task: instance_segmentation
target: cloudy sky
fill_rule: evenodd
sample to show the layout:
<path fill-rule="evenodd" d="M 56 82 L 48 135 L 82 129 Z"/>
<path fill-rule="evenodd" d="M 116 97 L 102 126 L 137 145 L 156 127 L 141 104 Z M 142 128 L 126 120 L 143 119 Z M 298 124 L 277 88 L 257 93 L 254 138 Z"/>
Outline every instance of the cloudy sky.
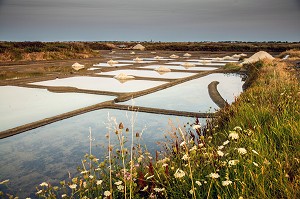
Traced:
<path fill-rule="evenodd" d="M 249 41 L 300 41 L 300 0 L 0 0 L 0 40 L 19 41 L 102 41 L 110 40 L 135 41 L 218 41 L 230 40 Z"/>

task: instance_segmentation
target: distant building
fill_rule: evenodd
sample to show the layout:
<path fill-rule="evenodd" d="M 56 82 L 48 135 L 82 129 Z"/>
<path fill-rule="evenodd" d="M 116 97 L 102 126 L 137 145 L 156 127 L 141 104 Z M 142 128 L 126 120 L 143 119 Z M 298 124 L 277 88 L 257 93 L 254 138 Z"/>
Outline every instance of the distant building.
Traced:
<path fill-rule="evenodd" d="M 140 44 L 135 45 L 132 49 L 137 50 L 145 50 L 145 47 Z"/>

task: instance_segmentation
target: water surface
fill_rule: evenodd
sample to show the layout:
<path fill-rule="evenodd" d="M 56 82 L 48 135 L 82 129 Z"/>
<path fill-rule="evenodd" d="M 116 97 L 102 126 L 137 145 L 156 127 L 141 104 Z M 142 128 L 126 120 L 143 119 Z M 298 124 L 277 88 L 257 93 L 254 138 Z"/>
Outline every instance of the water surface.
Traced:
<path fill-rule="evenodd" d="M 137 113 L 137 115 L 132 112 L 104 109 L 77 116 L 54 123 L 20 134 L 0 140 L 0 163 L 1 167 L 0 180 L 10 179 L 10 187 L 22 198 L 28 197 L 31 192 L 35 192 L 35 186 L 44 181 L 49 182 L 53 185 L 68 177 L 68 171 L 73 178 L 77 173 L 76 168 L 81 165 L 81 161 L 86 153 L 89 153 L 89 126 L 92 130 L 92 137 L 96 140 L 92 142 L 92 153 L 97 156 L 102 161 L 106 155 L 107 143 L 108 141 L 105 135 L 108 133 L 107 127 L 114 124 L 112 121 L 108 121 L 108 112 L 110 117 L 116 117 L 117 123 L 123 122 L 125 127 L 131 128 L 131 124 L 130 119 L 133 115 L 136 120 L 134 126 L 134 134 L 138 131 L 142 138 L 141 143 L 142 145 L 146 144 L 150 152 L 161 149 L 157 146 L 156 142 L 164 140 L 164 135 L 169 132 L 174 132 L 174 127 L 182 126 L 188 122 L 194 123 L 194 118 L 179 117 L 146 113 Z M 111 137 L 115 149 L 119 148 L 116 139 L 114 132 Z M 4 190 L 4 186 L 0 186 L 0 190 Z M 204 124 L 205 120 L 200 120 Z M 30 196 L 34 198 L 34 194 Z M 137 142 L 135 137 L 135 144 Z"/>
<path fill-rule="evenodd" d="M 45 118 L 54 116 L 88 106 L 110 100 L 114 99 L 116 97 L 110 96 L 96 95 L 77 93 L 54 93 L 50 92 L 45 89 L 25 88 L 21 87 L 9 86 L 0 86 L 0 94 L 0 131 L 2 131 L 22 125 L 40 120 Z"/>
<path fill-rule="evenodd" d="M 218 107 L 211 99 L 208 92 L 208 85 L 213 81 L 219 81 L 218 89 L 223 98 L 229 103 L 233 102 L 238 95 L 242 92 L 242 85 L 243 83 L 241 77 L 236 75 L 231 75 L 221 74 L 211 74 L 204 77 L 186 82 L 157 92 L 136 98 L 134 100 L 136 106 L 140 106 L 182 111 L 201 112 L 214 112 Z M 123 102 L 120 104 L 130 105 L 130 102 Z"/>
<path fill-rule="evenodd" d="M 132 92 L 139 91 L 151 88 L 165 83 L 167 82 L 159 81 L 136 80 L 130 80 L 125 82 L 121 82 L 116 79 L 112 78 L 100 77 L 92 77 L 80 76 L 78 77 L 74 77 L 45 81 L 32 83 L 30 83 L 35 85 L 52 86 L 60 86 L 75 87 L 79 89 L 96 90 L 102 91 L 123 92 Z"/>
<path fill-rule="evenodd" d="M 116 70 L 114 71 L 97 73 L 95 74 L 108 75 L 117 75 L 121 73 L 125 73 L 125 74 L 134 76 L 143 77 L 161 78 L 172 79 L 176 79 L 190 76 L 195 75 L 195 73 L 191 73 L 173 72 L 165 72 L 163 73 L 155 71 L 145 70 Z"/>
<path fill-rule="evenodd" d="M 163 66 L 172 70 L 178 70 L 195 71 L 209 71 L 219 69 L 216 67 L 203 67 L 199 66 L 191 67 L 184 67 L 180 65 L 163 65 Z M 144 68 L 155 69 L 160 67 L 162 65 L 147 65 L 149 66 L 138 67 L 140 68 Z"/>

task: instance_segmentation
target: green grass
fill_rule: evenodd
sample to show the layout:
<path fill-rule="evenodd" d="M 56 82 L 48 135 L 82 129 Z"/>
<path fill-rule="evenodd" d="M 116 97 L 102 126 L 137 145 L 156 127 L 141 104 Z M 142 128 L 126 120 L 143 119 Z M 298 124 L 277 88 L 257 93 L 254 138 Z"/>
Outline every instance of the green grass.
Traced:
<path fill-rule="evenodd" d="M 300 152 L 299 148 L 300 138 L 300 104 L 299 100 L 300 94 L 299 82 L 286 71 L 284 63 L 270 63 L 262 62 L 249 68 L 252 75 L 256 74 L 252 81 L 252 85 L 236 100 L 234 104 L 223 109 L 219 113 L 219 117 L 210 121 L 205 129 L 199 127 L 197 123 L 175 128 L 167 137 L 166 142 L 162 143 L 163 151 L 151 154 L 139 144 L 142 138 L 133 131 L 134 119 L 129 130 L 114 120 L 110 121 L 108 138 L 108 158 L 102 161 L 88 153 L 79 170 L 80 174 L 67 182 L 63 181 L 60 186 L 53 186 L 47 183 L 40 184 L 37 195 L 42 198 L 98 198 L 209 198 L 300 198 L 299 173 Z M 117 136 L 120 144 L 113 146 L 110 142 L 112 136 Z"/>

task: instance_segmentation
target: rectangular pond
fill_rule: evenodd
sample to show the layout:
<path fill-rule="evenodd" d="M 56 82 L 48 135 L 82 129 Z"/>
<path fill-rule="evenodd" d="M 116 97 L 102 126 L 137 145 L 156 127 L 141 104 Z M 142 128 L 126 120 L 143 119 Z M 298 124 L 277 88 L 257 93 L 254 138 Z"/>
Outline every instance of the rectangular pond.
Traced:
<path fill-rule="evenodd" d="M 158 71 L 142 70 L 116 70 L 114 71 L 97 73 L 95 74 L 108 75 L 117 75 L 121 73 L 123 73 L 127 75 L 129 75 L 141 77 L 161 78 L 172 79 L 176 79 L 190 76 L 195 75 L 195 73 L 191 73 L 173 72 L 159 73 Z"/>
<path fill-rule="evenodd" d="M 226 60 L 219 60 L 219 61 L 213 58 L 211 59 L 190 59 L 186 61 L 193 62 L 199 62 L 206 61 L 210 61 L 214 63 L 225 63 L 240 62 L 236 59 Z"/>
<path fill-rule="evenodd" d="M 157 61 L 143 60 L 139 61 L 129 60 L 115 60 L 122 63 L 141 63 L 139 64 L 148 63 L 153 63 Z"/>
<path fill-rule="evenodd" d="M 121 82 L 116 79 L 112 78 L 100 77 L 95 77 L 80 76 L 76 77 L 72 77 L 60 79 L 31 83 L 32 85 L 54 86 L 75 87 L 79 89 L 94 90 L 104 91 L 119 92 L 134 92 L 143 90 L 147 89 L 164 84 L 165 82 L 161 81 L 157 81 L 135 80 L 130 80 L 125 82 Z"/>
<path fill-rule="evenodd" d="M 164 64 L 177 65 L 181 65 L 185 63 L 189 63 L 197 65 L 213 66 L 224 66 L 227 64 L 225 63 L 204 63 L 206 64 L 199 62 L 169 62 Z"/>
<path fill-rule="evenodd" d="M 155 57 L 153 58 L 142 58 L 143 60 L 156 61 L 171 61 L 175 59 L 170 58 L 161 57 L 155 58 Z"/>
<path fill-rule="evenodd" d="M 202 112 L 214 112 L 218 107 L 211 99 L 208 92 L 208 85 L 213 81 L 219 81 L 218 89 L 223 98 L 229 103 L 233 102 L 236 96 L 237 96 L 242 92 L 242 88 L 243 82 L 241 77 L 236 75 L 218 74 L 211 74 L 204 77 L 186 82 L 154 93 L 133 99 L 136 106 L 139 106 L 181 111 Z M 126 102 L 123 102 L 120 104 L 131 105 L 130 101 Z"/>
<path fill-rule="evenodd" d="M 81 161 L 86 153 L 89 153 L 89 127 L 91 127 L 94 140 L 92 143 L 92 153 L 102 161 L 107 155 L 107 151 L 108 141 L 106 137 L 108 127 L 113 125 L 113 121 L 109 121 L 108 118 L 115 117 L 118 125 L 122 121 L 125 127 L 131 129 L 131 119 L 133 112 L 104 109 L 77 116 L 54 123 L 20 134 L 0 140 L 0 163 L 1 167 L 0 180 L 10 179 L 10 189 L 21 198 L 31 197 L 35 198 L 35 187 L 44 181 L 49 183 L 53 186 L 57 185 L 60 181 L 68 178 L 68 171 L 73 178 L 77 175 L 77 166 L 82 166 Z M 192 124 L 195 120 L 194 118 L 179 117 L 146 113 L 137 113 L 134 128 L 134 134 L 138 131 L 141 137 L 140 144 L 146 146 L 152 154 L 161 148 L 155 143 L 159 141 L 164 141 L 164 136 L 168 133 L 174 132 L 178 126 L 182 127 L 188 122 Z M 111 137 L 113 148 L 115 150 L 120 148 L 117 142 L 116 135 L 113 131 Z M 0 191 L 7 191 L 3 185 L 0 185 Z M 139 142 L 134 135 L 134 143 Z M 200 122 L 205 125 L 205 120 L 201 119 Z M 126 136 L 132 136 L 129 132 Z"/>
<path fill-rule="evenodd" d="M 179 65 L 165 65 L 163 66 L 172 70 L 178 70 L 195 71 L 209 71 L 218 69 L 218 67 L 203 67 L 199 66 L 191 67 L 186 67 Z M 162 65 L 147 65 L 149 66 L 138 67 L 140 68 L 155 69 L 160 67 Z"/>
<path fill-rule="evenodd" d="M 106 63 L 101 63 L 97 64 L 93 64 L 94 67 L 116 67 L 129 66 L 133 64 L 123 64 L 117 63 L 119 64 L 113 64 L 113 66 L 110 65 Z"/>
<path fill-rule="evenodd" d="M 110 96 L 96 95 L 77 93 L 54 93 L 50 92 L 45 89 L 41 89 L 27 88 L 11 86 L 0 86 L 0 94 L 0 131 L 2 131 L 22 125 L 64 113 L 88 106 L 110 100 L 114 99 L 116 97 Z"/>

